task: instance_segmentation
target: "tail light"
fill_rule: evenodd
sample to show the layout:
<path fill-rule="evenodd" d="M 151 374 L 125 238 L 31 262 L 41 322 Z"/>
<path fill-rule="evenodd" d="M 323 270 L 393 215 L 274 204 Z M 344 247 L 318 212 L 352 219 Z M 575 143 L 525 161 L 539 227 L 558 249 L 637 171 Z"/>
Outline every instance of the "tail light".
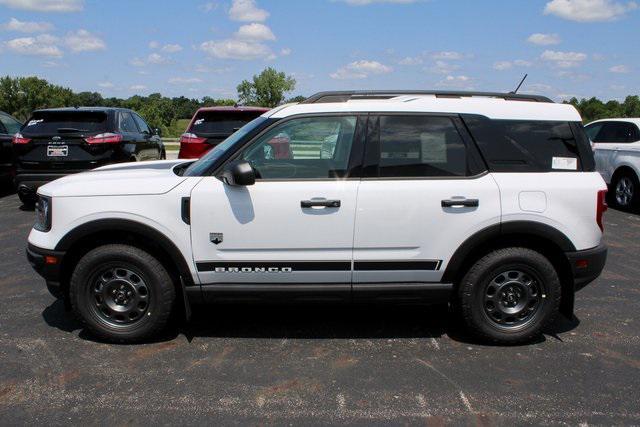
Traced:
<path fill-rule="evenodd" d="M 26 144 L 30 142 L 32 140 L 31 139 L 23 137 L 24 136 L 20 133 L 16 133 L 13 137 L 12 139 L 12 143 L 18 145 L 22 144 Z"/>
<path fill-rule="evenodd" d="M 112 133 L 104 133 L 89 137 L 84 140 L 89 144 L 116 144 L 122 142 L 123 138 L 122 134 Z"/>
<path fill-rule="evenodd" d="M 596 221 L 600 229 L 604 232 L 603 217 L 604 212 L 608 209 L 607 203 L 606 202 L 606 198 L 607 190 L 600 190 L 597 194 L 596 218 Z"/>
<path fill-rule="evenodd" d="M 185 133 L 181 135 L 180 139 L 180 143 L 205 143 L 207 140 L 207 138 L 199 137 L 196 135 L 192 133 Z"/>

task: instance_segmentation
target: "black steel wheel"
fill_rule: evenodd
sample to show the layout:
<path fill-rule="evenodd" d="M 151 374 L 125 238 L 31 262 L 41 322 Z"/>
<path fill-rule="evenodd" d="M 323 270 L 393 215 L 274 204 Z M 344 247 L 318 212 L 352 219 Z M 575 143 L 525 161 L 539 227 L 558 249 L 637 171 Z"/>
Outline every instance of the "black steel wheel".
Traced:
<path fill-rule="evenodd" d="M 164 328 L 170 316 L 175 298 L 175 286 L 165 267 L 154 257 L 141 249 L 126 245 L 113 244 L 101 246 L 92 250 L 80 259 L 71 277 L 69 292 L 72 307 L 77 316 L 94 335 L 107 341 L 124 342 L 137 342 L 150 338 Z"/>
<path fill-rule="evenodd" d="M 505 344 L 513 344 L 529 341 L 539 335 L 546 326 L 553 322 L 559 310 L 561 294 L 561 284 L 555 268 L 547 258 L 538 252 L 527 248 L 510 247 L 493 251 L 479 259 L 466 273 L 458 287 L 458 302 L 462 316 L 468 328 L 476 335 L 485 340 Z"/>

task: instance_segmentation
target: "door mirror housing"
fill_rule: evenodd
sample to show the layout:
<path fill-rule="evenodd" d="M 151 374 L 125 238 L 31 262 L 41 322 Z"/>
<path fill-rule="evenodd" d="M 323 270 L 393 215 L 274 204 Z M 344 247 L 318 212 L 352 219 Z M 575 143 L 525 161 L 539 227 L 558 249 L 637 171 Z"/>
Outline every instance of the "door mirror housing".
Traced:
<path fill-rule="evenodd" d="M 156 128 L 153 130 L 153 134 L 158 136 L 162 136 L 162 132 L 160 128 Z"/>
<path fill-rule="evenodd" d="M 226 166 L 222 175 L 222 179 L 225 184 L 232 186 L 245 186 L 254 185 L 256 177 L 255 171 L 248 161 L 238 161 L 230 163 Z"/>

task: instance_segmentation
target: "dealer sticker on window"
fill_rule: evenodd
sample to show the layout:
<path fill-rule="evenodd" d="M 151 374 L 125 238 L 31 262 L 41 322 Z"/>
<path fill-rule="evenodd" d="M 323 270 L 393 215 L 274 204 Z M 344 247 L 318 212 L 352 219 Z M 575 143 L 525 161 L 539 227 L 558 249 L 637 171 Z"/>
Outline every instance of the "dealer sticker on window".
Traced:
<path fill-rule="evenodd" d="M 577 170 L 577 158 L 557 157 L 552 157 L 552 169 L 563 170 Z"/>

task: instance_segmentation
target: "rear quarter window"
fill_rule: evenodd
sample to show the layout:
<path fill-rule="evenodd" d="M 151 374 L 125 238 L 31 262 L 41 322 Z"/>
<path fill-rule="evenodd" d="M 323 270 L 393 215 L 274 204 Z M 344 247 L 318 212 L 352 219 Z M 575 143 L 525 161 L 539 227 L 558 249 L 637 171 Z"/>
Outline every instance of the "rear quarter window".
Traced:
<path fill-rule="evenodd" d="M 589 144 L 581 125 L 580 128 L 582 135 L 575 135 L 574 130 L 579 129 L 568 122 L 547 121 L 511 120 L 495 120 L 480 116 L 465 116 L 463 118 L 491 171 L 496 172 L 541 172 L 580 171 L 584 170 L 581 154 L 588 156 L 587 151 L 579 145 Z"/>
<path fill-rule="evenodd" d="M 39 135 L 56 134 L 61 131 L 72 131 L 76 130 L 81 133 L 98 133 L 108 131 L 108 116 L 106 112 L 86 111 L 43 111 L 41 112 L 35 112 L 32 116 L 25 124 L 21 132 L 30 135 Z"/>
<path fill-rule="evenodd" d="M 205 111 L 197 113 L 194 119 L 189 131 L 198 135 L 209 134 L 215 134 L 230 135 L 249 122 L 261 115 L 261 111 L 230 112 L 218 111 Z"/>

